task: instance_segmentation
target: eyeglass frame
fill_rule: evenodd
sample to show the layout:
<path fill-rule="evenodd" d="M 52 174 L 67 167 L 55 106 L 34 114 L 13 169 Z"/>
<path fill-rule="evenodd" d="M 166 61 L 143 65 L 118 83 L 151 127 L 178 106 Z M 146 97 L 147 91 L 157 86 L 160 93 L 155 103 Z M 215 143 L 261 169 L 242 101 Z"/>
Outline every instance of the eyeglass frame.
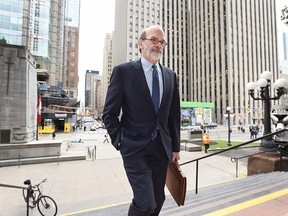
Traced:
<path fill-rule="evenodd" d="M 165 40 L 161 41 L 157 38 L 155 37 L 151 37 L 153 38 L 146 38 L 141 40 L 149 40 L 154 44 L 158 44 L 160 42 L 163 47 L 164 45 L 164 47 L 168 45 L 168 44 Z"/>

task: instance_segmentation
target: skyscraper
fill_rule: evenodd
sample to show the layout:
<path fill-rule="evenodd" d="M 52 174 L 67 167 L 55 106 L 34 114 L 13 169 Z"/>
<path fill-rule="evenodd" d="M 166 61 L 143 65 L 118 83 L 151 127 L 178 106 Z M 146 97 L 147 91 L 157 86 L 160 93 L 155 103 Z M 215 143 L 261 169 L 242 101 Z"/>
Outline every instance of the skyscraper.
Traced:
<path fill-rule="evenodd" d="M 64 25 L 61 25 L 64 19 L 64 1 L 60 0 L 14 0 L 12 1 L 0 0 L 0 39 L 5 39 L 6 43 L 16 45 L 22 45 L 27 47 L 34 57 L 37 63 L 37 68 L 45 71 L 49 77 L 48 81 L 49 85 L 57 85 L 57 81 L 61 81 L 60 75 L 60 71 L 62 71 L 63 39 L 63 35 Z"/>
<path fill-rule="evenodd" d="M 261 0 L 243 1 L 206 1 L 196 0 L 191 2 L 191 13 L 189 30 L 191 33 L 191 46 L 189 51 L 191 66 L 191 77 L 189 81 L 192 83 L 192 100 L 197 101 L 204 100 L 214 102 L 216 107 L 215 114 L 218 123 L 222 123 L 223 117 L 227 107 L 231 107 L 235 115 L 234 121 L 236 124 L 243 123 L 250 124 L 252 119 L 257 119 L 261 118 L 261 112 L 262 102 L 251 100 L 245 87 L 248 82 L 258 80 L 260 74 L 264 71 L 268 70 L 272 72 L 275 80 L 278 78 L 276 17 L 275 2 L 274 0 L 265 1 Z M 254 123 L 261 123 L 256 121 Z"/>
<path fill-rule="evenodd" d="M 30 2 L 32 1 L 26 0 L 14 0 L 12 1 L 0 0 L 0 39 L 5 40 L 7 44 L 19 45 L 28 46 L 30 38 L 29 26 L 30 22 Z"/>
<path fill-rule="evenodd" d="M 206 101 L 215 103 L 215 118 L 218 123 L 223 123 L 225 119 L 224 115 L 228 106 L 232 108 L 235 117 L 234 121 L 236 124 L 243 123 L 247 124 L 259 122 L 262 117 L 262 102 L 250 100 L 246 86 L 248 82 L 257 80 L 262 72 L 268 70 L 273 73 L 273 80 L 278 79 L 278 65 L 276 19 L 276 13 L 275 0 L 253 0 L 233 1 L 221 0 L 215 1 L 193 0 L 178 0 L 167 1 L 161 0 L 147 1 L 117 0 L 115 17 L 115 44 L 113 60 L 114 65 L 126 61 L 137 60 L 140 56 L 138 50 L 137 41 L 142 30 L 149 25 L 158 24 L 163 27 L 166 34 L 168 45 L 164 52 L 162 63 L 174 70 L 178 74 L 180 93 L 183 101 Z"/>
<path fill-rule="evenodd" d="M 63 72 L 62 77 L 64 89 L 69 97 L 77 99 L 78 94 L 78 83 L 79 79 L 78 72 L 78 62 L 79 42 L 80 8 L 80 0 L 66 0 L 65 15 L 64 41 L 63 62 Z"/>
<path fill-rule="evenodd" d="M 113 49 L 113 34 L 115 33 L 107 33 L 105 38 L 103 54 L 103 72 L 101 78 L 101 93 L 102 91 L 101 98 L 101 102 L 99 106 L 99 113 L 103 114 L 102 113 L 104 106 L 106 95 L 110 79 L 112 73 Z"/>
<path fill-rule="evenodd" d="M 96 102 L 99 100 L 96 98 L 98 93 L 95 91 L 99 88 L 100 82 L 97 80 L 100 80 L 99 73 L 99 71 L 90 70 L 86 70 L 85 79 L 85 108 L 87 109 L 94 114 L 96 113 Z"/>

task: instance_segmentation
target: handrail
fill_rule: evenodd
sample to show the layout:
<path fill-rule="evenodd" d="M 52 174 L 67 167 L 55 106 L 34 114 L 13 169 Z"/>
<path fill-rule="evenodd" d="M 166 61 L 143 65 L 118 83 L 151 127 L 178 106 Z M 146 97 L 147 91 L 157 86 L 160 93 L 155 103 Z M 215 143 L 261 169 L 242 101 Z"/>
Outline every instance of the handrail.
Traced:
<path fill-rule="evenodd" d="M 264 151 L 258 152 L 251 154 L 240 157 L 231 157 L 231 161 L 232 163 L 236 163 L 236 178 L 238 178 L 238 161 L 241 159 L 257 155 L 262 154 L 269 152 L 273 151 L 271 152 L 277 151 L 277 148 L 274 148 L 267 151 Z"/>
<path fill-rule="evenodd" d="M 26 203 L 26 216 L 29 216 L 29 192 L 30 186 L 25 187 L 21 186 L 12 185 L 8 184 L 4 184 L 0 183 L 0 187 L 4 187 L 13 188 L 20 189 L 24 190 L 23 189 L 27 190 Z"/>
<path fill-rule="evenodd" d="M 188 164 L 194 162 L 196 162 L 196 179 L 195 192 L 197 195 L 198 191 L 198 173 L 199 161 L 206 158 L 212 157 L 212 156 L 220 154 L 237 148 L 241 147 L 259 140 L 261 140 L 264 138 L 272 136 L 283 132 L 288 131 L 288 129 L 283 129 L 278 131 L 277 131 L 254 139 L 231 147 L 229 148 L 220 150 L 216 152 L 212 153 L 208 155 L 203 156 L 189 161 L 179 164 L 180 166 Z"/>

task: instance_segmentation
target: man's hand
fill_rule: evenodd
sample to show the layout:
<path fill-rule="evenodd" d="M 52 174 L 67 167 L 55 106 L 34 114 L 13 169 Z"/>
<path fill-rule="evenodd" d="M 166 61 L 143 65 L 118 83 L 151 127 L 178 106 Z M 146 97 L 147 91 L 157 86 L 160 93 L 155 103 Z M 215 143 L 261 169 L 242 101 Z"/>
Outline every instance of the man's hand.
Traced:
<path fill-rule="evenodd" d="M 172 162 L 174 162 L 176 160 L 180 160 L 180 153 L 178 152 L 173 152 L 172 155 Z"/>

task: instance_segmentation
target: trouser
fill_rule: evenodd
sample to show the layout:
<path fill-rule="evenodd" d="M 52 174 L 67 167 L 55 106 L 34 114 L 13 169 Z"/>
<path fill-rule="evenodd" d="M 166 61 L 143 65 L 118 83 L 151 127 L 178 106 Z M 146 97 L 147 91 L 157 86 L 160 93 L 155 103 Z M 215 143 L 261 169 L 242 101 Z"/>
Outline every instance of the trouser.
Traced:
<path fill-rule="evenodd" d="M 149 142 L 145 148 L 136 153 L 132 155 L 127 157 L 123 157 L 124 165 L 128 179 L 132 188 L 134 197 L 131 204 L 129 209 L 128 216 L 158 216 L 159 214 L 165 199 L 164 187 L 165 187 L 166 178 L 168 163 L 168 158 L 159 135 L 155 140 Z"/>
<path fill-rule="evenodd" d="M 210 145 L 208 144 L 204 144 L 205 148 L 205 153 L 207 153 L 208 148 L 209 150 Z"/>

